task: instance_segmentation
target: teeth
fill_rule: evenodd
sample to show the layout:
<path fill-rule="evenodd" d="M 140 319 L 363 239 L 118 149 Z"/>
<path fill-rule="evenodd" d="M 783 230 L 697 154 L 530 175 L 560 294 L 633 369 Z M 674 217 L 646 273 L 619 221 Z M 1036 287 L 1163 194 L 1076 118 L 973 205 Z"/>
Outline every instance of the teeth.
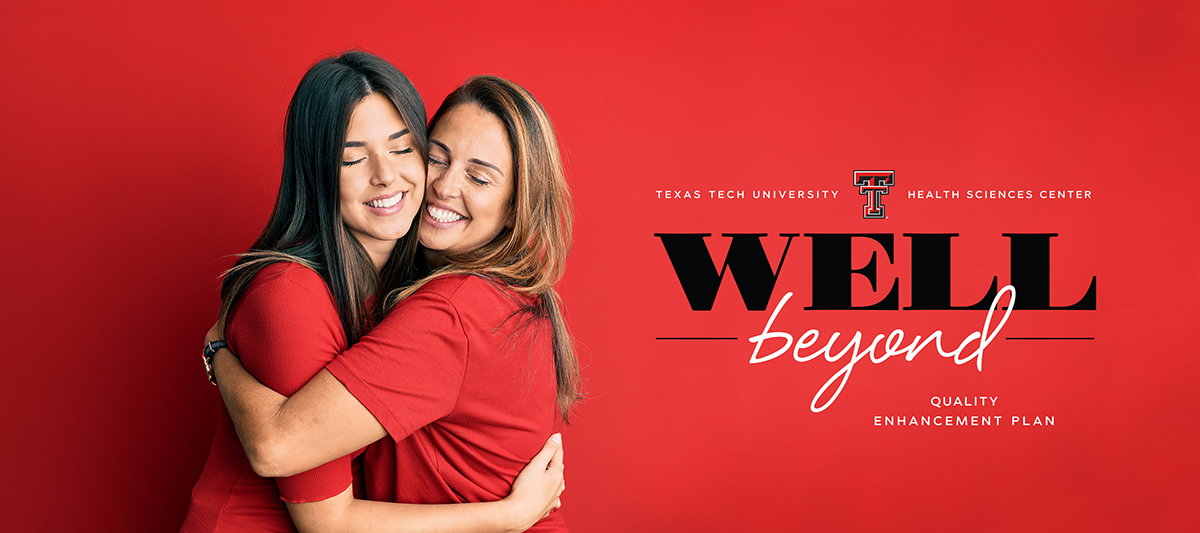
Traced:
<path fill-rule="evenodd" d="M 403 198 L 404 194 L 402 193 L 394 196 L 388 199 L 380 199 L 367 202 L 367 205 L 377 208 L 388 208 L 395 205 Z"/>
<path fill-rule="evenodd" d="M 439 208 L 428 204 L 427 209 L 428 214 L 436 221 L 444 223 L 448 223 L 463 219 L 463 216 L 455 212 Z"/>

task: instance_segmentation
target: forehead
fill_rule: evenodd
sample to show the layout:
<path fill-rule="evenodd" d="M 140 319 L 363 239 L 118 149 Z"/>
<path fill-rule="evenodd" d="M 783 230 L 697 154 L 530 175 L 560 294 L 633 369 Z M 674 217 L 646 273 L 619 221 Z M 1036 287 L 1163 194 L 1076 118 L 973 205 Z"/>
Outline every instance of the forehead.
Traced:
<path fill-rule="evenodd" d="M 376 92 L 367 96 L 357 103 L 353 110 L 348 128 L 349 133 L 390 135 L 405 128 L 405 122 L 390 99 L 386 95 Z"/>
<path fill-rule="evenodd" d="M 460 104 L 448 111 L 439 121 L 431 133 L 430 138 L 446 145 L 451 151 L 451 156 L 457 159 L 480 159 L 496 165 L 503 169 L 511 169 L 511 148 L 505 128 L 500 119 L 475 104 Z"/>

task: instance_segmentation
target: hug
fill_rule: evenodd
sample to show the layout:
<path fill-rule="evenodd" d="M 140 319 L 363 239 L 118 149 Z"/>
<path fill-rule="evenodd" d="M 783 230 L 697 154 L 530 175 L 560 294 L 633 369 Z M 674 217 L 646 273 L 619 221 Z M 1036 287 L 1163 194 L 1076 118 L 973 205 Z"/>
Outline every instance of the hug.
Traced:
<path fill-rule="evenodd" d="M 545 111 L 531 93 L 508 79 L 477 75 L 447 96 L 427 125 L 422 101 L 407 77 L 388 62 L 366 52 L 354 51 L 317 62 L 300 81 L 287 111 L 283 172 L 276 203 L 264 230 L 223 279 L 221 311 L 204 350 L 209 376 L 222 391 L 217 432 L 182 531 L 567 531 L 557 506 L 564 486 L 562 440 L 552 429 L 581 397 L 578 363 L 554 287 L 562 275 L 571 243 L 572 203 L 554 130 Z"/>

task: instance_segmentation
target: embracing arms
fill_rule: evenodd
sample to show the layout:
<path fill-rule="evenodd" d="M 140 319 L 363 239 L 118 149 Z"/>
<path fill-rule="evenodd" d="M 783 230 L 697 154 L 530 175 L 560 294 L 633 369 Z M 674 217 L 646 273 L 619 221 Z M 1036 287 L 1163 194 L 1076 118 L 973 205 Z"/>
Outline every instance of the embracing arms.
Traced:
<path fill-rule="evenodd" d="M 212 361 L 223 399 L 255 472 L 272 478 L 306 472 L 300 477 L 278 479 L 282 491 L 289 487 L 304 487 L 305 480 L 324 479 L 322 492 L 309 491 L 292 494 L 301 501 L 322 500 L 288 505 L 301 531 L 448 530 L 473 531 L 522 531 L 555 508 L 562 489 L 561 443 L 553 438 L 515 480 L 509 497 L 497 503 L 423 506 L 357 501 L 340 485 L 304 471 L 319 467 L 325 473 L 339 473 L 349 484 L 347 455 L 388 434 L 383 427 L 330 372 L 320 369 L 337 355 L 340 324 L 332 311 L 322 280 L 309 270 L 286 269 L 282 274 L 268 278 L 243 297 L 236 317 L 230 323 L 231 346 L 247 357 L 244 363 L 229 350 L 221 350 Z M 222 338 L 214 326 L 206 340 Z M 269 388 L 254 377 L 260 375 Z M 290 399 L 276 390 L 292 395 Z"/>
<path fill-rule="evenodd" d="M 217 380 L 248 454 L 265 475 L 284 476 L 307 470 L 367 445 L 388 434 L 398 441 L 425 426 L 451 415 L 460 404 L 460 392 L 466 377 L 470 338 L 465 330 L 479 330 L 477 322 L 468 325 L 457 307 L 441 294 L 427 291 L 414 295 L 390 312 L 373 330 L 314 375 L 292 391 L 279 394 L 259 383 L 258 372 L 247 358 L 243 365 L 230 351 L 219 351 L 213 361 Z M 221 332 L 211 332 L 207 340 L 214 340 Z"/>
<path fill-rule="evenodd" d="M 222 396 L 255 472 L 265 477 L 289 476 L 315 467 L 352 452 L 387 435 L 382 426 L 328 371 L 323 370 L 291 398 L 285 397 L 258 382 L 229 349 L 222 349 L 213 357 L 213 365 Z M 556 433 L 518 476 L 508 497 L 497 502 L 437 505 L 415 505 L 355 500 L 349 487 L 338 496 L 317 502 L 287 504 L 293 520 L 301 532 L 332 531 L 524 531 L 559 506 L 558 497 L 564 488 L 561 440 Z"/>
<path fill-rule="evenodd" d="M 259 383 L 229 349 L 221 349 L 213 358 L 213 366 L 222 396 L 254 471 L 263 477 L 285 477 L 309 470 L 336 458 L 347 455 L 388 435 L 383 427 L 359 401 L 327 370 L 322 370 L 293 396 L 288 398 Z"/>
<path fill-rule="evenodd" d="M 289 476 L 315 467 L 352 452 L 387 435 L 381 424 L 327 371 L 323 370 L 290 399 L 259 383 L 227 348 L 214 355 L 213 366 L 225 403 L 256 473 L 265 477 Z M 508 497 L 498 502 L 434 505 L 415 505 L 355 500 L 349 488 L 333 498 L 311 503 L 287 503 L 297 528 L 303 532 L 350 531 L 477 531 L 481 532 L 524 531 L 559 506 L 558 497 L 564 489 L 561 439 L 556 433 L 518 476 Z"/>

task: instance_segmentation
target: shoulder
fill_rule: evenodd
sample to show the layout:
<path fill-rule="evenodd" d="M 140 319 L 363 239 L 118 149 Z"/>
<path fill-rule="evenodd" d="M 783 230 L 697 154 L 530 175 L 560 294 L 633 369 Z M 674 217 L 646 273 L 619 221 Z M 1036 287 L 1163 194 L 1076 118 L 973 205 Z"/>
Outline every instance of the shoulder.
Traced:
<path fill-rule="evenodd" d="M 228 321 L 227 337 L 231 340 L 259 339 L 264 342 L 282 342 L 286 339 L 307 339 L 315 335 L 341 342 L 344 336 L 340 319 L 332 295 L 321 277 L 314 271 L 300 264 L 288 262 L 281 262 L 266 266 L 256 273 L 248 285 L 235 302 Z"/>
<path fill-rule="evenodd" d="M 228 321 L 226 336 L 233 351 L 240 356 L 247 369 L 265 385 L 285 395 L 292 395 L 306 382 L 347 346 L 344 330 L 333 300 L 321 277 L 315 272 L 300 264 L 281 262 L 265 266 L 257 272 L 236 303 Z"/>
<path fill-rule="evenodd" d="M 281 261 L 262 268 L 253 278 L 247 288 L 248 291 L 263 287 L 270 287 L 274 289 L 293 290 L 302 290 L 323 295 L 328 295 L 328 288 L 323 278 L 313 270 L 298 263 Z"/>
<path fill-rule="evenodd" d="M 243 314 L 249 312 L 275 314 L 283 313 L 293 317 L 296 313 L 307 314 L 321 313 L 327 308 L 333 308 L 333 299 L 328 287 L 322 277 L 314 271 L 300 264 L 291 262 L 277 262 L 262 268 L 253 278 L 239 297 L 234 310 L 235 314 Z"/>
<path fill-rule="evenodd" d="M 441 276 L 429 281 L 419 289 L 418 294 L 438 296 L 457 306 L 464 306 L 472 307 L 478 303 L 500 300 L 510 302 L 514 305 L 528 305 L 530 297 L 521 294 L 502 282 L 485 276 L 468 274 L 453 274 Z"/>
<path fill-rule="evenodd" d="M 464 274 L 451 274 L 434 278 L 425 284 L 409 298 L 408 311 L 417 314 L 438 308 L 454 314 L 463 324 L 486 325 L 490 327 L 507 323 L 516 314 L 538 307 L 537 297 L 520 293 L 501 281 L 480 275 Z"/>

